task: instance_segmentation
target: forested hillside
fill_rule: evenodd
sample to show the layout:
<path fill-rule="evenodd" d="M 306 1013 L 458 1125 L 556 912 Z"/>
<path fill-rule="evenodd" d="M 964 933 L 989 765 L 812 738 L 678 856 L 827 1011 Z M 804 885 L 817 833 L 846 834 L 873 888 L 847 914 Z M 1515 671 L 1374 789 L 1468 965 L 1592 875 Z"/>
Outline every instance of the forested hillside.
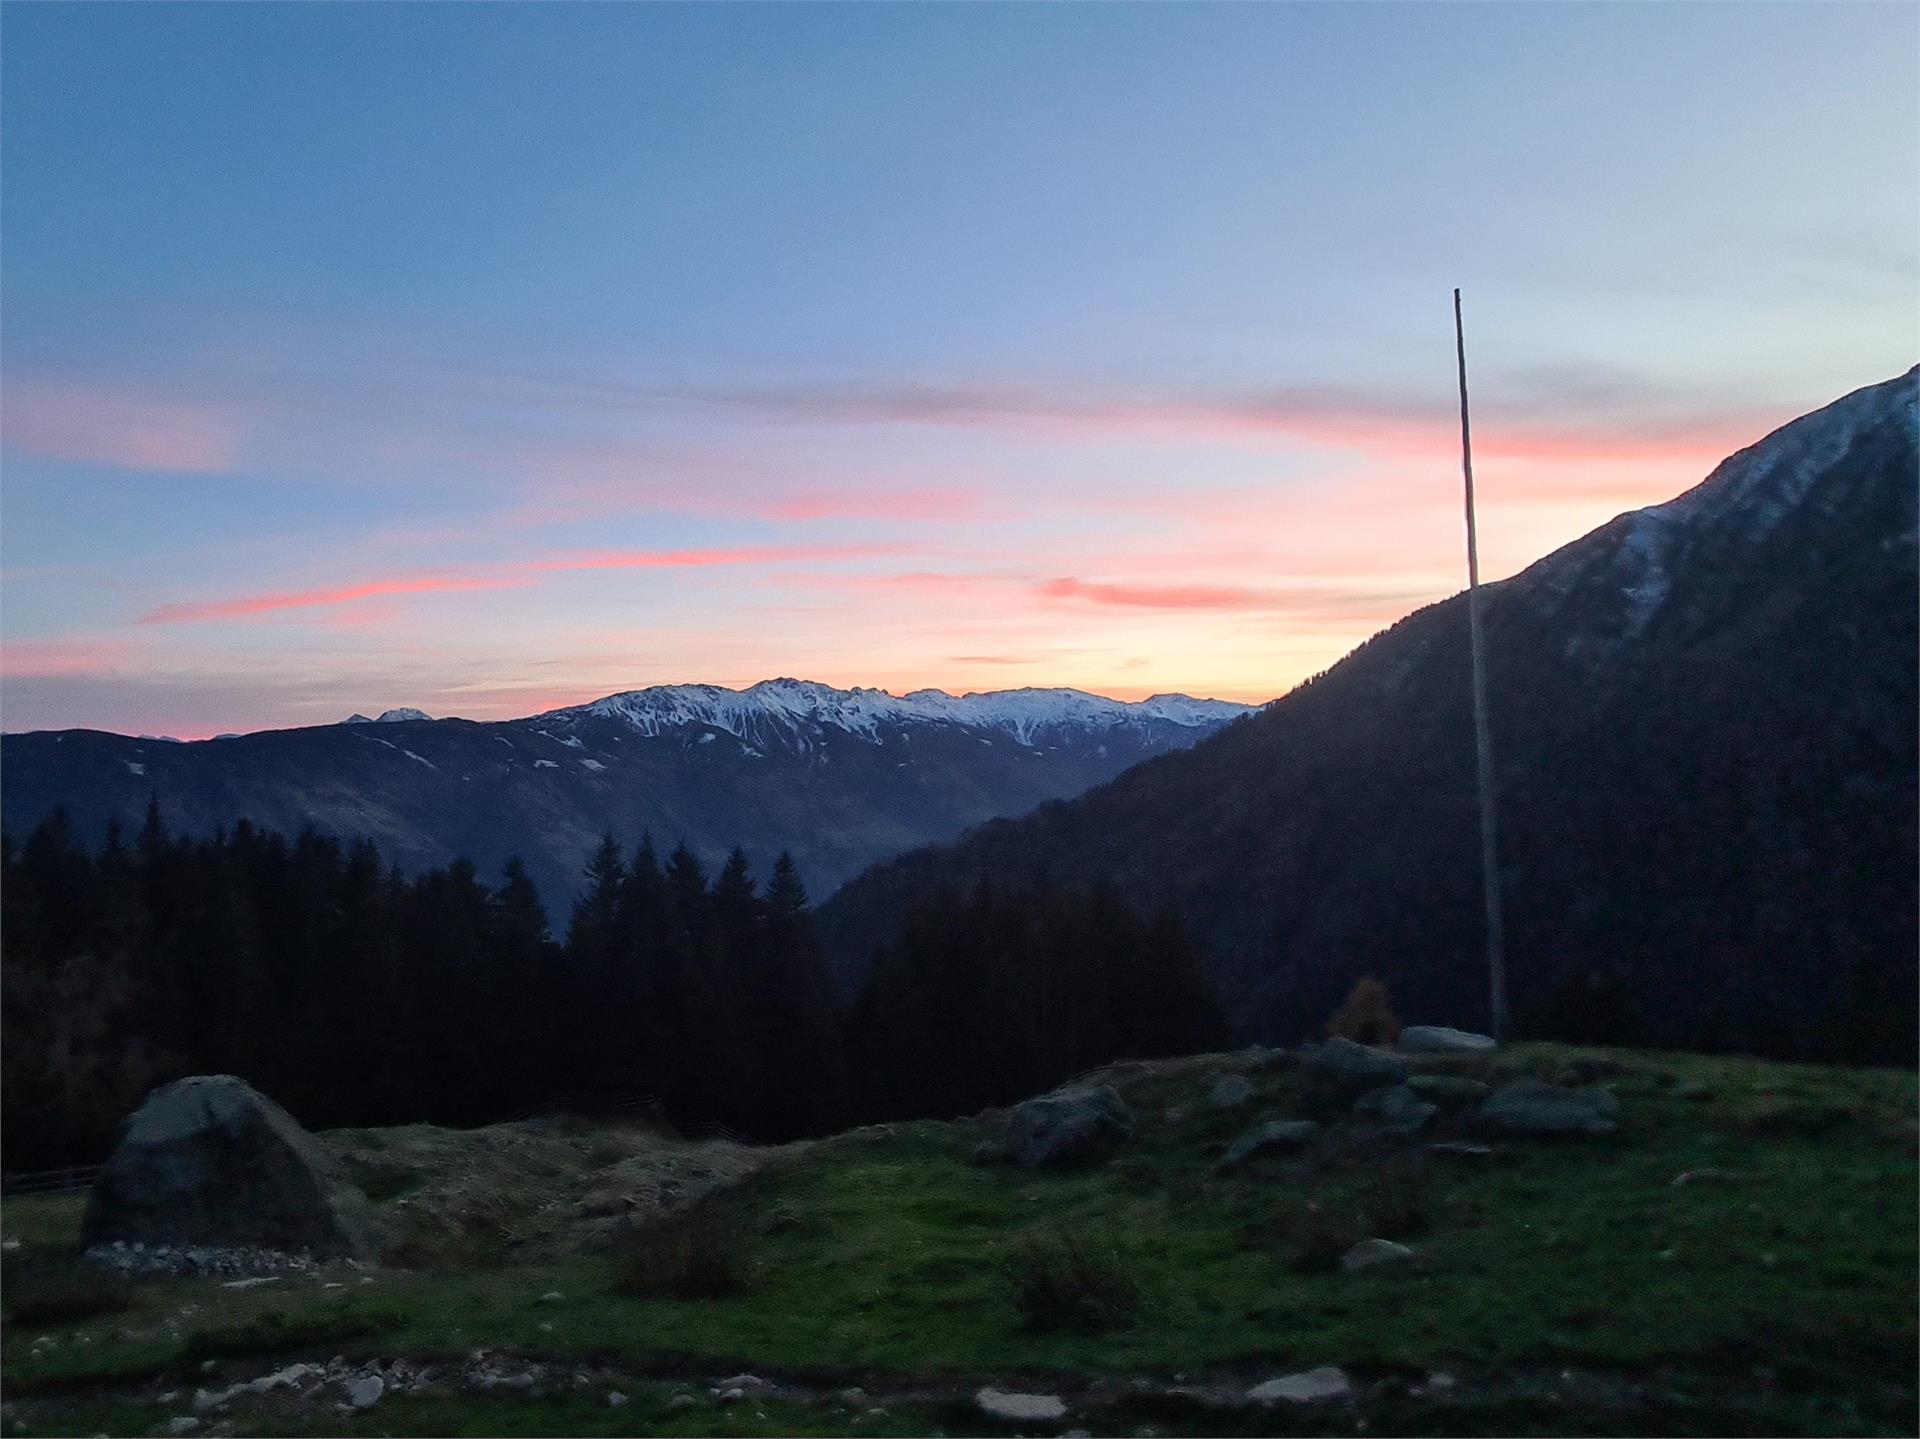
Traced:
<path fill-rule="evenodd" d="M 1674 502 L 1619 518 L 1487 592 L 1487 647 L 1512 992 L 1521 1028 L 1590 1038 L 1874 1061 L 1911 1061 L 1915 1053 L 1916 775 L 1916 371 L 1805 416 L 1723 463 L 1707 481 Z M 1487 1020 L 1464 603 L 1458 597 L 1408 616 L 1311 683 L 1190 751 L 1147 762 L 1090 794 L 874 868 L 825 907 L 822 924 L 843 976 L 854 983 L 917 896 L 946 885 L 1113 884 L 1138 907 L 1176 907 L 1204 942 L 1230 1019 L 1244 1036 L 1288 1042 L 1308 1034 L 1361 974 L 1378 974 L 1409 1018 L 1479 1027 Z"/>

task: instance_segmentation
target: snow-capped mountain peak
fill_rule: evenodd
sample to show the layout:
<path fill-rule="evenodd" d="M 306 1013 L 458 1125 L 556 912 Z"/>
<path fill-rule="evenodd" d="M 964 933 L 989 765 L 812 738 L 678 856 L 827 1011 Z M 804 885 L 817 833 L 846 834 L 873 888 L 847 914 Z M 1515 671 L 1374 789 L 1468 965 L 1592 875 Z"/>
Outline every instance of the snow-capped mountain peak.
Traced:
<path fill-rule="evenodd" d="M 1190 729 L 1212 728 L 1251 709 L 1249 705 L 1170 694 L 1130 703 L 1067 688 L 1032 688 L 953 695 L 930 687 L 899 696 L 879 688 L 841 688 L 781 676 L 737 690 L 715 685 L 667 685 L 620 693 L 583 705 L 553 711 L 537 718 L 567 723 L 592 718 L 618 720 L 647 736 L 688 725 L 709 726 L 750 742 L 819 729 L 836 729 L 870 740 L 880 741 L 883 728 L 937 723 L 998 732 L 1030 745 L 1052 730 L 1098 731 L 1120 726 L 1166 725 Z"/>
<path fill-rule="evenodd" d="M 416 708 L 401 707 L 385 710 L 374 719 L 359 713 L 351 714 L 342 724 L 389 723 L 430 720 L 431 716 Z"/>

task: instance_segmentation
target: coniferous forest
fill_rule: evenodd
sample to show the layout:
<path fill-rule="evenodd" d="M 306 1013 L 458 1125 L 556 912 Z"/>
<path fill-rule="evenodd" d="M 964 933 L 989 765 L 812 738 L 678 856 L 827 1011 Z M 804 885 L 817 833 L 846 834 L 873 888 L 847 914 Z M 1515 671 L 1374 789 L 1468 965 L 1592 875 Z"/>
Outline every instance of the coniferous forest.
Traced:
<path fill-rule="evenodd" d="M 151 1087 L 190 1073 L 238 1073 L 312 1127 L 417 1122 L 470 1126 L 543 1112 L 651 1111 L 685 1130 L 717 1126 L 762 1141 L 822 1133 L 868 1119 L 957 1114 L 1031 1094 L 1103 1061 L 1217 1047 L 1227 1036 L 1191 941 L 1173 918 L 1143 919 L 1111 892 L 938 893 L 912 909 L 849 1012 L 836 1007 L 801 877 L 784 855 L 762 883 L 739 851 L 713 876 L 682 846 L 661 858 L 647 840 L 628 853 L 609 835 L 588 866 L 586 891 L 556 938 L 531 881 L 516 861 L 491 885 L 466 861 L 409 876 L 384 863 L 373 844 L 304 833 L 292 838 L 242 822 L 210 838 L 177 835 L 153 806 L 136 834 L 111 829 L 99 848 L 85 846 L 62 811 L 4 847 L 0 924 L 4 931 L 4 1161 L 10 1169 L 93 1161 L 110 1150 L 120 1123 Z"/>

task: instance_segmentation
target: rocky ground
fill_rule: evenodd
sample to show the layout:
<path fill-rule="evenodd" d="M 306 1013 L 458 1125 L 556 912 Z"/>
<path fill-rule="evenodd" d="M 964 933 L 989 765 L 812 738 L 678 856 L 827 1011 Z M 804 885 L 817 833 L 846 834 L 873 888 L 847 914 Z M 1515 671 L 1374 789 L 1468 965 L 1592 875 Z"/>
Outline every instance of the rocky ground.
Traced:
<path fill-rule="evenodd" d="M 413 1127 L 319 1137 L 372 1200 L 393 1241 L 381 1264 L 254 1258 L 246 1274 L 110 1249 L 105 1264 L 77 1261 L 73 1198 L 7 1202 L 3 1425 L 8 1433 L 1035 1433 L 1913 1433 L 1915 1422 L 1915 1076 L 1553 1047 L 1388 1054 L 1336 1045 L 1114 1066 L 1029 1105 L 959 1121 L 878 1127 L 776 1152 L 679 1142 L 644 1128 L 545 1121 L 460 1133 Z"/>

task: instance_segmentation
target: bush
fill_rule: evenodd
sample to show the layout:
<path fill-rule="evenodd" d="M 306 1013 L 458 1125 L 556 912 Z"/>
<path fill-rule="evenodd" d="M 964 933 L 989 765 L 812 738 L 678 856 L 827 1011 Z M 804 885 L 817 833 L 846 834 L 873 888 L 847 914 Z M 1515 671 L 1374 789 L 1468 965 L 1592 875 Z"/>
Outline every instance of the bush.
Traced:
<path fill-rule="evenodd" d="M 1128 1328 L 1141 1307 L 1141 1288 L 1113 1242 L 1064 1231 L 1019 1242 L 1002 1264 L 1022 1326 L 1032 1332 L 1093 1334 Z"/>
<path fill-rule="evenodd" d="M 1317 1202 L 1307 1202 L 1289 1217 L 1290 1267 L 1299 1273 L 1322 1274 L 1336 1272 L 1346 1253 L 1365 1236 L 1350 1210 L 1343 1206 L 1324 1207 Z"/>
<path fill-rule="evenodd" d="M 730 1297 L 752 1288 L 756 1275 L 750 1260 L 748 1232 L 734 1212 L 702 1207 L 636 1233 L 615 1261 L 613 1285 L 615 1292 L 634 1298 L 687 1301 Z"/>
<path fill-rule="evenodd" d="M 81 1262 L 47 1270 L 11 1265 L 5 1275 L 5 1314 L 8 1325 L 27 1330 L 71 1325 L 134 1307 L 133 1285 L 128 1279 Z"/>
<path fill-rule="evenodd" d="M 1385 1045 L 1394 1043 L 1400 1034 L 1401 1024 L 1391 1007 L 1387 990 L 1376 978 L 1364 977 L 1357 981 L 1340 1010 L 1335 1013 L 1328 1025 L 1328 1035 L 1370 1045 Z"/>

